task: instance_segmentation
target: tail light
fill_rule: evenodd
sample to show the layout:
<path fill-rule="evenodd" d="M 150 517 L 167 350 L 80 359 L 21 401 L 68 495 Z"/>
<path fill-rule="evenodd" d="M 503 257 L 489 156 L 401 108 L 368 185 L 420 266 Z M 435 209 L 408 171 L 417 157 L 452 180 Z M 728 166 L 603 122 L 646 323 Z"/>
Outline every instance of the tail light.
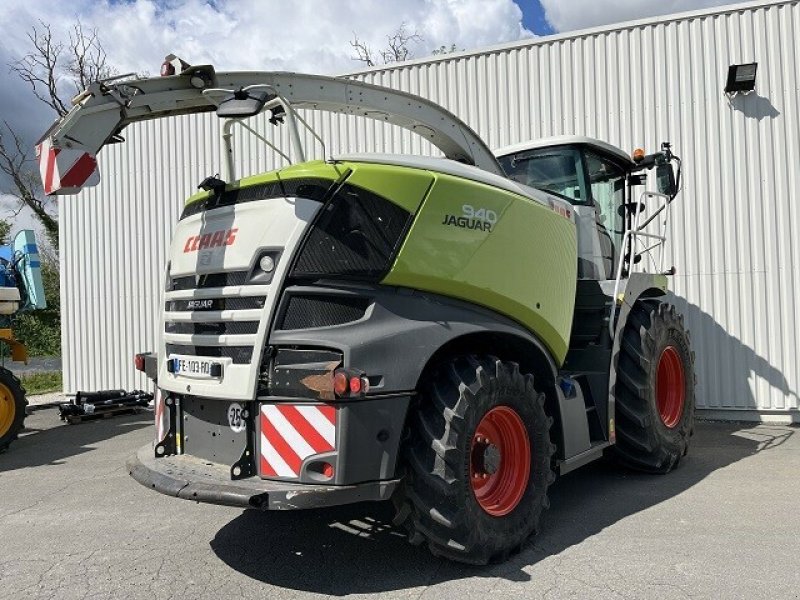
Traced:
<path fill-rule="evenodd" d="M 134 364 L 137 371 L 144 372 L 145 370 L 145 358 L 144 354 L 136 354 L 134 357 Z"/>
<path fill-rule="evenodd" d="M 333 373 L 333 387 L 334 393 L 337 398 L 354 398 L 363 397 L 369 390 L 369 380 L 363 372 L 354 369 L 338 368 Z"/>

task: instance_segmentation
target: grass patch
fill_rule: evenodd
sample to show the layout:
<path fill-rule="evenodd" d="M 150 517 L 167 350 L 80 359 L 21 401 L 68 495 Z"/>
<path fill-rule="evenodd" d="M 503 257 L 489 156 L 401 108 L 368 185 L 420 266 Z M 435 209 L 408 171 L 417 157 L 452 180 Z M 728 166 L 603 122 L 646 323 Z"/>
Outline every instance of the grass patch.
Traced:
<path fill-rule="evenodd" d="M 28 395 L 34 395 L 52 392 L 60 392 L 63 388 L 62 373 L 59 371 L 43 371 L 26 374 L 20 377 L 23 386 L 26 390 Z"/>

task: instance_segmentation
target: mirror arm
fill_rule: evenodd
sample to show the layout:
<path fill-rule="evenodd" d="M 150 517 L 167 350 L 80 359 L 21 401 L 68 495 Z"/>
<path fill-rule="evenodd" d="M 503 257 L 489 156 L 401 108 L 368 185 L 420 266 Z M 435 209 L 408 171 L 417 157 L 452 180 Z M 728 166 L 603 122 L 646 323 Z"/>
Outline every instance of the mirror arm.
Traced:
<path fill-rule="evenodd" d="M 235 180 L 235 174 L 233 154 L 232 143 L 232 126 L 237 121 L 230 119 L 225 121 L 222 134 L 223 148 L 225 155 L 225 161 L 226 169 L 225 178 L 226 182 L 231 182 Z"/>

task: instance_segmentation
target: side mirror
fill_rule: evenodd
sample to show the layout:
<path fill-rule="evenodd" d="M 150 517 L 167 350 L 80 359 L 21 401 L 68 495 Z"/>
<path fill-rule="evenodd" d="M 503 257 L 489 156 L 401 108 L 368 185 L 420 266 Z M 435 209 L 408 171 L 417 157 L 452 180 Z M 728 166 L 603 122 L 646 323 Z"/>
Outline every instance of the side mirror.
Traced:
<path fill-rule="evenodd" d="M 260 113 L 263 109 L 266 103 L 277 96 L 264 91 L 250 91 L 238 90 L 221 101 L 216 111 L 217 116 L 221 118 L 245 118 L 254 116 Z"/>
<path fill-rule="evenodd" d="M 675 176 L 672 164 L 668 162 L 660 164 L 656 167 L 657 188 L 658 192 L 671 198 L 674 197 L 677 193 Z"/>

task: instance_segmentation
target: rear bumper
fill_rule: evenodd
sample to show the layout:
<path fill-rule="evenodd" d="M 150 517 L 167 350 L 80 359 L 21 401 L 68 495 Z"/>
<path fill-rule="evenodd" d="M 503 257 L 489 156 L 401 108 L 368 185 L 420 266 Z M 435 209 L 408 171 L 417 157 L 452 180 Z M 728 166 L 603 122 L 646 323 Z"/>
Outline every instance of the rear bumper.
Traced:
<path fill-rule="evenodd" d="M 377 501 L 389 499 L 399 483 L 398 479 L 340 486 L 291 483 L 265 480 L 255 477 L 231 481 L 229 467 L 208 462 L 189 455 L 178 455 L 155 458 L 152 447 L 148 443 L 126 462 L 131 476 L 142 485 L 166 495 L 189 500 L 229 506 L 267 510 L 288 510 L 318 508 L 367 501 Z"/>

